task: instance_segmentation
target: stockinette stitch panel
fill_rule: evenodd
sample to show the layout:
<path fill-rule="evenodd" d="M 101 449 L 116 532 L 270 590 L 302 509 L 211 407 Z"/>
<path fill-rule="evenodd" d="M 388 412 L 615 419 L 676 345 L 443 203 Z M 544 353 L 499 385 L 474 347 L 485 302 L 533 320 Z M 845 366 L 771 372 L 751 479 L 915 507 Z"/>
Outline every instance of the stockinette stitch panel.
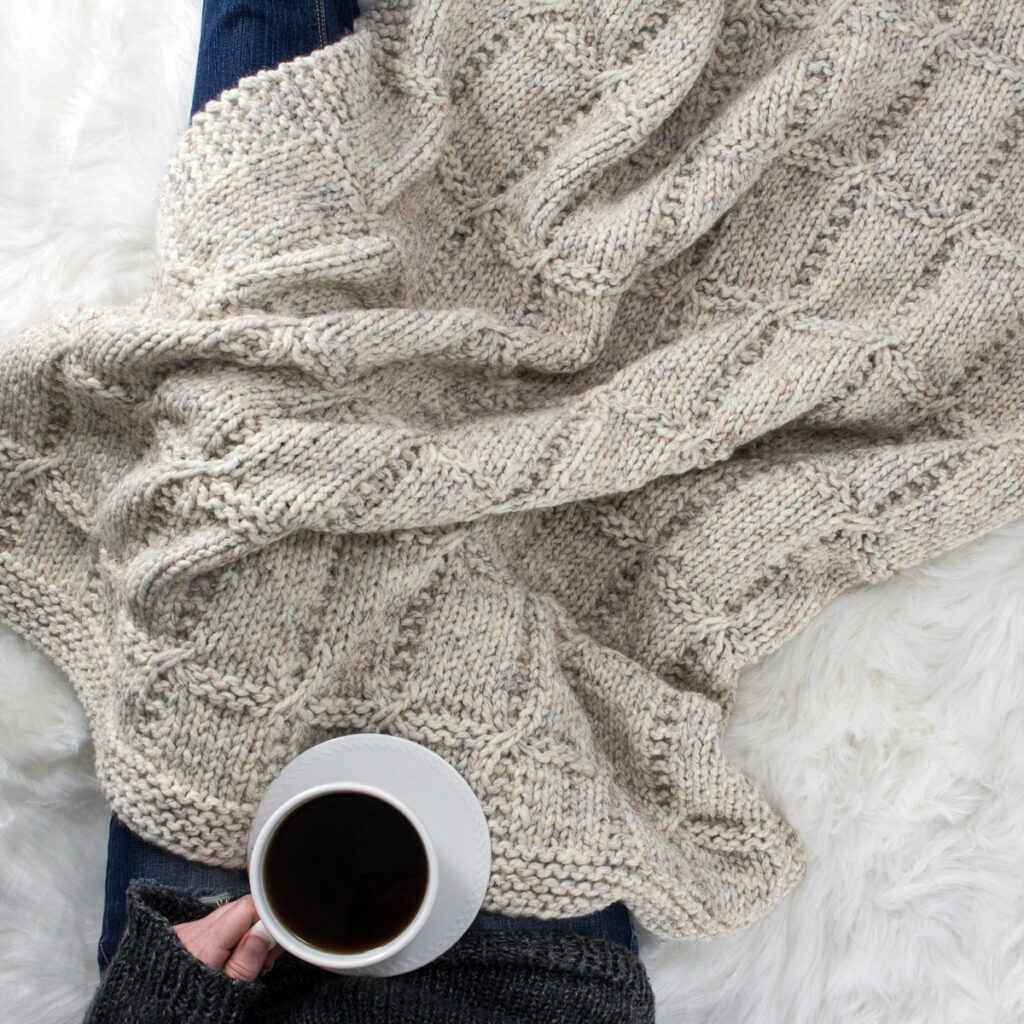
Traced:
<path fill-rule="evenodd" d="M 203 863 L 243 867 L 250 819 L 267 784 L 302 749 L 342 732 L 389 732 L 427 745 L 458 767 L 483 802 L 494 856 L 486 910 L 545 917 L 581 914 L 624 899 L 641 924 L 666 937 L 708 936 L 745 925 L 770 909 L 801 877 L 800 842 L 746 775 L 724 760 L 718 744 L 740 671 L 779 646 L 845 587 L 872 583 L 1024 515 L 1023 6 L 996 2 L 758 2 L 384 0 L 341 42 L 248 79 L 207 106 L 183 133 L 163 183 L 153 292 L 123 308 L 80 309 L 24 333 L 0 355 L 0 602 L 3 618 L 69 674 L 92 725 L 99 780 L 116 813 L 145 838 Z"/>

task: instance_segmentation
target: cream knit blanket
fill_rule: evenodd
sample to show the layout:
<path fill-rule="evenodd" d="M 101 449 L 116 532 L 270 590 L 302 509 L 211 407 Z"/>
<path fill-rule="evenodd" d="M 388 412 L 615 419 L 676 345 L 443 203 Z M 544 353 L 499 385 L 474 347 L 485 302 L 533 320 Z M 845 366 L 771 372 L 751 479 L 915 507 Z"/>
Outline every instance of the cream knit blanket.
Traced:
<path fill-rule="evenodd" d="M 116 813 L 152 842 L 206 863 L 242 867 L 249 820 L 267 784 L 301 749 L 341 732 L 384 731 L 429 745 L 462 771 L 483 803 L 492 834 L 493 873 L 484 908 L 514 914 L 575 915 L 624 899 L 641 924 L 667 937 L 706 936 L 748 924 L 800 880 L 798 838 L 718 748 L 739 671 L 779 646 L 845 587 L 874 582 L 1024 515 L 1024 4 L 990 0 L 729 0 L 381 0 L 351 38 L 241 82 L 183 131 L 161 192 L 158 278 L 150 295 L 126 307 L 82 310 L 24 333 L 0 355 L 0 616 L 68 672 L 92 726 L 99 780 Z"/>

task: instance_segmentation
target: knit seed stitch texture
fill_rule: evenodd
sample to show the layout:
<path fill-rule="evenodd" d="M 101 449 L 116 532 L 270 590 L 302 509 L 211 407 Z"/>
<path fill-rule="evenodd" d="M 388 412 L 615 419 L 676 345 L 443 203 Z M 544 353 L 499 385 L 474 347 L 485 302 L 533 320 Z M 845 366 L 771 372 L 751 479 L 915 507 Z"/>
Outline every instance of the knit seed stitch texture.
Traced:
<path fill-rule="evenodd" d="M 665 937 L 708 936 L 744 926 L 770 909 L 802 876 L 799 839 L 718 745 L 740 671 L 777 648 L 845 588 L 872 583 L 1024 516 L 1024 120 L 1024 5 L 993 1 L 656 0 L 381 0 L 349 38 L 240 82 L 183 130 L 162 186 L 153 292 L 123 308 L 81 309 L 27 331 L 0 355 L 0 616 L 68 673 L 92 726 L 99 781 L 115 812 L 148 841 L 207 864 L 243 867 L 248 827 L 267 784 L 303 749 L 338 734 L 383 731 L 433 748 L 468 779 L 489 820 L 494 865 L 484 910 L 547 917 L 583 914 L 623 899 L 642 925 Z"/>

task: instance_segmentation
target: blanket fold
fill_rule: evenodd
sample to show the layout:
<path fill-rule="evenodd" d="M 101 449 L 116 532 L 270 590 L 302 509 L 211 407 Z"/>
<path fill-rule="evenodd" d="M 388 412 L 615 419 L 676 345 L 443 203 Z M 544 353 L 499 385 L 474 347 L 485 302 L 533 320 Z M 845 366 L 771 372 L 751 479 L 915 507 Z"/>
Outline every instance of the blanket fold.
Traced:
<path fill-rule="evenodd" d="M 720 739 L 741 671 L 777 648 L 844 588 L 877 582 L 1024 515 L 1023 14 L 991 0 L 814 2 L 382 0 L 339 43 L 249 78 L 208 105 L 183 132 L 162 186 L 154 290 L 122 308 L 79 309 L 27 331 L 0 352 L 0 617 L 68 672 L 92 726 L 99 780 L 116 813 L 141 835 L 189 858 L 239 868 L 252 815 L 267 784 L 303 748 L 342 732 L 386 731 L 430 746 L 463 772 L 485 807 L 495 859 L 485 910 L 542 916 L 583 914 L 622 898 L 642 925 L 667 937 L 709 936 L 751 923 L 797 883 L 804 865 L 798 839 L 745 774 L 722 758 Z"/>

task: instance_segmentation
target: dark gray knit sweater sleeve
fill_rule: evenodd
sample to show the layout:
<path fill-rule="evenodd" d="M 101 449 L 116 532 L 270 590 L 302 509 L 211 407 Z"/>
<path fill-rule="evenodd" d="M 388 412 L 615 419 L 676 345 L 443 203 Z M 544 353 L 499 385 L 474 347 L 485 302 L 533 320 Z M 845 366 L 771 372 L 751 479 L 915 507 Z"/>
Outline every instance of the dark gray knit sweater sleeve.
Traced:
<path fill-rule="evenodd" d="M 120 944 L 86 1012 L 85 1024 L 112 1024 L 150 1022 L 168 1024 L 241 1024 L 250 1019 L 250 1011 L 263 993 L 263 981 L 241 983 L 207 967 L 186 950 L 174 932 L 173 925 L 204 917 L 212 908 L 191 897 L 167 887 L 134 883 L 127 892 L 127 926 Z"/>
<path fill-rule="evenodd" d="M 172 931 L 172 925 L 206 915 L 210 908 L 167 887 L 134 883 L 128 890 L 128 928 L 87 1013 L 85 1024 L 150 1021 L 184 1024 L 260 1022 L 264 1024 L 478 1024 L 483 1020 L 496 1024 L 654 1024 L 654 998 L 642 962 L 621 944 L 559 931 L 469 933 L 444 954 L 419 970 L 391 978 L 368 978 L 334 975 L 284 953 L 264 979 L 249 983 L 236 982 L 202 965 L 186 951 Z"/>

